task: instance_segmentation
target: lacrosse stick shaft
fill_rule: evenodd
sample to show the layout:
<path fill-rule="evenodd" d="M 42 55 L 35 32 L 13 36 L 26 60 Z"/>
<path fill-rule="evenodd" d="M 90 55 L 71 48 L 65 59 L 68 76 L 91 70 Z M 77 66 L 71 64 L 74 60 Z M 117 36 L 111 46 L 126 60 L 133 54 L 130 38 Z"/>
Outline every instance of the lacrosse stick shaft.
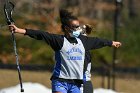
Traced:
<path fill-rule="evenodd" d="M 15 38 L 14 33 L 14 31 L 10 32 L 12 33 L 12 38 L 14 49 L 16 59 L 16 63 L 18 72 L 19 79 L 21 90 L 21 92 L 25 92 L 24 91 L 22 83 L 21 72 L 19 64 L 19 60 L 17 51 Z"/>

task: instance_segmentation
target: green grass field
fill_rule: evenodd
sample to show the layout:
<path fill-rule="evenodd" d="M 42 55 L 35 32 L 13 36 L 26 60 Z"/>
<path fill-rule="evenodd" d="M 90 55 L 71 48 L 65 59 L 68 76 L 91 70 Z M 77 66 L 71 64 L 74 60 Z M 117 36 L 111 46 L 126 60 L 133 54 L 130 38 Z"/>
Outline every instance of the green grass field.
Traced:
<path fill-rule="evenodd" d="M 140 89 L 140 81 L 139 79 L 129 78 L 131 77 L 127 77 L 123 78 L 116 78 L 116 91 L 123 93 L 139 93 Z M 23 82 L 35 82 L 40 83 L 44 85 L 49 88 L 51 88 L 51 83 L 50 81 L 51 73 L 46 71 L 42 72 L 36 71 L 23 71 L 21 72 L 22 76 Z M 0 70 L 0 89 L 8 87 L 17 85 L 18 83 L 19 85 L 18 74 L 16 70 L 15 70 Z M 92 76 L 92 81 L 94 85 L 94 88 L 100 88 L 101 86 L 101 82 L 102 84 L 101 79 L 102 81 L 101 76 L 96 75 Z M 107 81 L 106 79 L 105 85 L 107 86 Z"/>

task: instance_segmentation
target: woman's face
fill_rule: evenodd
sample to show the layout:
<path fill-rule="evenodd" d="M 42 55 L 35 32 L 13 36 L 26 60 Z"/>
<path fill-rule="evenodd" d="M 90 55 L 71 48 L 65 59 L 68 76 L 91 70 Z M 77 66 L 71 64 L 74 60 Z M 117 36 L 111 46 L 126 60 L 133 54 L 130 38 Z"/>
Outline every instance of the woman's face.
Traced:
<path fill-rule="evenodd" d="M 80 24 L 78 20 L 73 20 L 69 22 L 69 26 L 66 26 L 65 30 L 65 34 L 69 37 L 77 37 L 81 34 L 80 33 L 78 30 L 80 29 Z"/>
<path fill-rule="evenodd" d="M 70 28 L 69 26 L 70 30 L 74 30 L 74 31 L 81 26 L 80 25 L 80 24 L 78 20 L 72 20 L 70 23 Z"/>

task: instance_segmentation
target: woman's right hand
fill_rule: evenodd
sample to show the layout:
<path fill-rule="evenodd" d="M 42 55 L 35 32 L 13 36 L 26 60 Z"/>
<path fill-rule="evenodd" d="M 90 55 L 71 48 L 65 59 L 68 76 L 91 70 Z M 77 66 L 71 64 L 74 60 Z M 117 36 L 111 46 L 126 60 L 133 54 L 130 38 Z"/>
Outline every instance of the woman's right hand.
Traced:
<path fill-rule="evenodd" d="M 13 32 L 17 33 L 24 34 L 27 32 L 25 31 L 27 30 L 16 27 L 14 24 L 12 24 L 8 26 L 10 27 L 9 28 L 11 32 Z"/>

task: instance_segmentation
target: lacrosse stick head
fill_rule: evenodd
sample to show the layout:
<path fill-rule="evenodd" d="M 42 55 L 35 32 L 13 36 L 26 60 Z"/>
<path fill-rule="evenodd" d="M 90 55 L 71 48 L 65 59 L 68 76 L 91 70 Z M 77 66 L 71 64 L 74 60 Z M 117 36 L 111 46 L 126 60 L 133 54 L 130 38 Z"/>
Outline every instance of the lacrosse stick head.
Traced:
<path fill-rule="evenodd" d="M 8 0 L 4 5 L 4 11 L 7 22 L 8 25 L 13 24 L 11 23 L 15 23 L 14 22 L 12 18 L 12 13 L 14 9 L 14 4 L 12 2 L 8 2 Z"/>

